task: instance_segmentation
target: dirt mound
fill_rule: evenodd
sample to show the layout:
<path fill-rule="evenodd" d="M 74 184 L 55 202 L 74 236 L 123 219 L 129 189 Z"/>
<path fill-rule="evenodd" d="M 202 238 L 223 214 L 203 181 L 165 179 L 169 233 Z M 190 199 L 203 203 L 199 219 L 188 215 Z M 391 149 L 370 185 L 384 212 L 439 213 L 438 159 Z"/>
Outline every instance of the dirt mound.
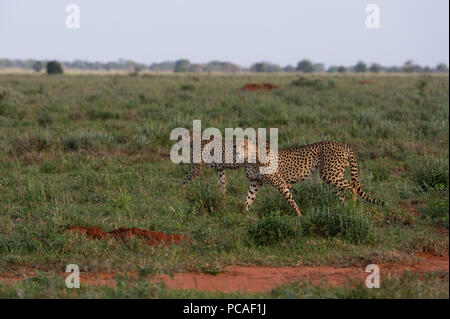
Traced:
<path fill-rule="evenodd" d="M 184 235 L 174 234 L 167 234 L 162 232 L 146 230 L 140 229 L 135 227 L 131 228 L 118 228 L 108 232 L 104 232 L 101 228 L 97 227 L 84 228 L 84 227 L 75 226 L 70 228 L 66 229 L 67 232 L 79 232 L 84 234 L 88 237 L 95 239 L 103 239 L 112 238 L 120 240 L 125 241 L 131 238 L 139 238 L 144 239 L 144 244 L 152 245 L 159 244 L 169 245 L 172 244 L 177 244 L 182 241 L 190 241 L 190 239 Z"/>
<path fill-rule="evenodd" d="M 269 91 L 273 89 L 277 89 L 278 87 L 277 85 L 270 83 L 258 84 L 252 83 L 251 83 L 244 85 L 241 89 L 241 90 L 246 91 L 251 91 L 262 90 Z"/>

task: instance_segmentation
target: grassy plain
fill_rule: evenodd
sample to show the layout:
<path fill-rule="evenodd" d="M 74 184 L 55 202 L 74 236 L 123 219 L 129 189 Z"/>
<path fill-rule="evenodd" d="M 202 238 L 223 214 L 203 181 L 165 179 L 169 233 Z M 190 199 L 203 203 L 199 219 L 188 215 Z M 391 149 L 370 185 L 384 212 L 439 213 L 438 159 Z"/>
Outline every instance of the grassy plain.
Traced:
<path fill-rule="evenodd" d="M 292 84 L 300 75 L 168 75 L 146 74 L 139 76 L 117 75 L 0 75 L 0 274 L 27 269 L 36 269 L 50 276 L 65 270 L 66 264 L 79 264 L 81 271 L 136 271 L 150 274 L 189 271 L 216 272 L 228 265 L 265 265 L 269 266 L 324 265 L 344 266 L 377 263 L 414 263 L 419 253 L 448 256 L 449 158 L 449 75 L 335 75 L 305 76 Z M 202 119 L 202 128 L 251 127 L 278 127 L 280 148 L 326 140 L 341 141 L 352 146 L 359 159 L 360 181 L 366 193 L 387 203 L 383 208 L 360 202 L 341 206 L 330 189 L 315 177 L 294 187 L 293 195 L 305 216 L 297 218 L 275 190 L 268 187 L 262 188 L 249 214 L 239 211 L 248 187 L 243 170 L 228 171 L 227 194 L 222 197 L 216 189 L 217 175 L 211 169 L 181 190 L 176 187 L 190 169 L 189 165 L 175 165 L 169 159 L 171 129 L 178 127 L 191 128 L 194 119 Z M 43 280 L 26 281 L 11 287 L 0 284 L 0 297 L 16 297 L 19 290 L 27 297 L 140 297 L 213 297 L 218 295 L 158 288 L 146 290 L 139 284 L 115 289 L 87 287 L 81 291 L 58 289 L 45 275 Z M 171 246 L 143 246 L 139 239 L 122 242 L 89 239 L 64 232 L 69 226 L 98 227 L 109 230 L 119 227 L 135 227 L 188 235 L 192 242 Z M 412 279 L 407 286 L 398 279 L 392 279 L 387 290 L 372 297 L 448 297 L 448 274 Z M 315 288 L 301 284 L 277 289 L 262 297 L 352 296 L 371 297 L 360 288 Z M 245 83 L 274 83 L 281 88 L 272 91 L 243 92 L 239 90 Z"/>

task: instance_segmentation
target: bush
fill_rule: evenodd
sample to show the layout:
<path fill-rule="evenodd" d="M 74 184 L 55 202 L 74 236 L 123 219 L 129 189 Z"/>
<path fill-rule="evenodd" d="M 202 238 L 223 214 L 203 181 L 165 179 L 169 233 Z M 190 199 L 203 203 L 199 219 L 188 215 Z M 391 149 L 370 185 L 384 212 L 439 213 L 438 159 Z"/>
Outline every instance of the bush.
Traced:
<path fill-rule="evenodd" d="M 47 126 L 51 124 L 52 124 L 53 120 L 47 108 L 44 108 L 38 113 L 37 120 L 40 126 Z"/>
<path fill-rule="evenodd" d="M 430 188 L 437 189 L 448 189 L 449 183 L 449 162 L 448 158 L 444 158 L 434 159 L 427 157 L 417 163 L 412 169 L 413 173 L 412 174 L 413 180 L 421 187 L 426 190 Z"/>
<path fill-rule="evenodd" d="M 426 215 L 431 217 L 434 220 L 445 225 L 448 229 L 449 225 L 449 199 L 447 196 L 445 199 L 441 200 L 431 200 L 423 209 L 422 207 L 422 212 Z"/>
<path fill-rule="evenodd" d="M 218 189 L 218 187 L 210 185 L 203 179 L 203 181 L 197 181 L 192 184 L 196 185 L 195 189 L 190 189 L 188 196 L 188 198 L 191 207 L 194 212 L 200 212 L 209 214 L 216 213 L 224 204 L 224 196 Z"/>
<path fill-rule="evenodd" d="M 88 109 L 86 113 L 89 119 L 92 120 L 98 120 L 118 119 L 120 118 L 120 114 L 116 112 L 112 112 L 107 110 L 93 109 Z"/>
<path fill-rule="evenodd" d="M 300 230 L 298 227 L 293 225 L 293 220 L 287 216 L 282 216 L 277 213 L 264 217 L 260 218 L 257 222 L 249 227 L 247 232 L 249 237 L 250 241 L 256 245 L 265 246 L 274 245 L 284 241 L 295 237 L 299 234 Z"/>
<path fill-rule="evenodd" d="M 63 74 L 63 70 L 61 65 L 59 62 L 55 61 L 49 61 L 46 66 L 47 74 Z"/>
<path fill-rule="evenodd" d="M 324 237 L 339 237 L 354 243 L 366 242 L 373 239 L 374 232 L 374 228 L 372 223 L 368 216 L 362 214 L 352 208 L 346 208 L 344 207 L 332 212 L 328 208 L 318 209 L 310 212 L 301 218 L 302 226 L 305 234 L 308 235 Z"/>
<path fill-rule="evenodd" d="M 41 136 L 37 134 L 32 136 L 26 134 L 19 137 L 13 138 L 11 142 L 11 150 L 13 154 L 19 155 L 34 151 L 39 152 L 43 151 L 51 147 L 51 142 L 48 137 Z"/>
<path fill-rule="evenodd" d="M 110 134 L 102 132 L 80 132 L 80 133 L 64 137 L 61 142 L 64 150 L 76 150 L 83 149 L 87 150 L 94 149 L 98 149 L 100 145 L 111 144 L 114 142 L 114 138 Z"/>
<path fill-rule="evenodd" d="M 319 79 L 309 79 L 305 77 L 301 76 L 300 77 L 296 79 L 291 82 L 291 85 L 297 87 L 302 87 L 313 88 L 319 90 L 325 89 L 328 88 L 334 88 L 336 87 L 336 83 L 332 80 L 328 80 L 327 84 L 323 81 Z"/>

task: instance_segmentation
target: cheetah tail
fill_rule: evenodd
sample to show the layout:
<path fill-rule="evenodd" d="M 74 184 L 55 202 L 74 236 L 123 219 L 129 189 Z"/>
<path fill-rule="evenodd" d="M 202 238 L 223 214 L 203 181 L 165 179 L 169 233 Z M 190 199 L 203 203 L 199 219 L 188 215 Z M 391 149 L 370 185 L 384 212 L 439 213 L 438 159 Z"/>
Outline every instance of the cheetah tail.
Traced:
<path fill-rule="evenodd" d="M 381 201 L 370 197 L 362 190 L 360 185 L 358 176 L 357 159 L 353 151 L 350 148 L 349 153 L 349 155 L 350 171 L 352 183 L 353 184 L 352 189 L 355 196 L 357 194 L 363 198 L 363 199 L 372 204 L 383 206 L 384 202 Z"/>

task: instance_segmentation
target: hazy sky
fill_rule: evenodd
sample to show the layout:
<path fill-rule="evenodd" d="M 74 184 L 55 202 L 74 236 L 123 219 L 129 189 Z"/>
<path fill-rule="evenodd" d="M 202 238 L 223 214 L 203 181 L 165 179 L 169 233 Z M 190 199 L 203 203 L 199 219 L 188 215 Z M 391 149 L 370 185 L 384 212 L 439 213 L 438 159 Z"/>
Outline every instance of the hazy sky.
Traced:
<path fill-rule="evenodd" d="M 410 59 L 422 65 L 434 66 L 440 62 L 449 63 L 449 2 L 445 0 L 367 0 L 347 0 L 343 1 L 327 0 L 302 1 L 298 0 L 157 0 L 152 1 L 136 0 L 117 1 L 109 0 L 0 0 L 0 58 L 21 58 L 70 60 L 81 59 L 106 62 L 122 58 L 148 63 L 187 58 L 194 62 L 203 63 L 213 60 L 224 60 L 247 66 L 254 62 L 265 60 L 282 65 L 293 64 L 304 58 L 330 65 L 354 65 L 359 59 L 368 63 L 378 62 L 384 65 L 399 65 Z M 80 29 L 68 29 L 65 25 L 66 16 L 65 7 L 71 3 L 77 4 L 80 9 Z M 365 8 L 370 2 L 380 7 L 380 29 L 368 29 L 365 24 L 367 14 Z"/>

